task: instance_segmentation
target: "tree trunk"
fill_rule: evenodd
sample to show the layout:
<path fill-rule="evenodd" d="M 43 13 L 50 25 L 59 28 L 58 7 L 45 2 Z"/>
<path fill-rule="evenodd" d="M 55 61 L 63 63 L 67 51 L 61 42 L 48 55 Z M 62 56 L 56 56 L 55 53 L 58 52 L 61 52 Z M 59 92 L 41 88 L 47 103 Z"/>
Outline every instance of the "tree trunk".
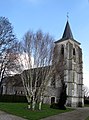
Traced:
<path fill-rule="evenodd" d="M 31 109 L 31 103 L 28 103 L 28 109 Z"/>
<path fill-rule="evenodd" d="M 42 110 L 42 102 L 40 100 L 39 105 L 39 110 Z"/>
<path fill-rule="evenodd" d="M 31 97 L 30 99 L 28 95 L 26 95 L 26 96 L 28 103 L 28 109 L 31 109 Z"/>
<path fill-rule="evenodd" d="M 41 94 L 39 105 L 39 110 L 42 110 L 42 106 L 43 96 Z"/>
<path fill-rule="evenodd" d="M 34 100 L 32 103 L 32 110 L 36 110 L 35 109 L 36 102 Z"/>
<path fill-rule="evenodd" d="M 33 95 L 32 106 L 32 110 L 35 110 L 35 106 L 36 104 L 34 96 Z"/>

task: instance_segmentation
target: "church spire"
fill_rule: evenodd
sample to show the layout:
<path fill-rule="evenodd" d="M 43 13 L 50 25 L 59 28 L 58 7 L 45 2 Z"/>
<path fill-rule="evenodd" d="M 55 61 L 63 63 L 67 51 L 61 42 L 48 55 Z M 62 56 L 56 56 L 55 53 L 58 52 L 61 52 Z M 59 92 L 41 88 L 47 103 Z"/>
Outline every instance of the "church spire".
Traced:
<path fill-rule="evenodd" d="M 80 43 L 73 38 L 73 36 L 69 23 L 67 18 L 67 22 L 65 27 L 64 32 L 61 39 L 60 39 L 54 42 L 57 43 L 62 42 L 66 40 L 70 39 L 75 42 L 79 44 L 80 46 Z"/>
<path fill-rule="evenodd" d="M 73 39 L 73 35 L 71 30 L 70 27 L 68 20 L 67 21 L 64 32 L 62 38 L 63 39 Z"/>

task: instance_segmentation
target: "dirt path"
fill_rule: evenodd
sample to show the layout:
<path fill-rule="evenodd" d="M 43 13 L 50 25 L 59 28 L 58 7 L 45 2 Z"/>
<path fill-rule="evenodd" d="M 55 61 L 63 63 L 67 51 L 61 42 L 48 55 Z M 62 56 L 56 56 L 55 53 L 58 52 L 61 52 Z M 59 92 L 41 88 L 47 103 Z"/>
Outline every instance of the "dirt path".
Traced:
<path fill-rule="evenodd" d="M 75 110 L 70 112 L 64 113 L 58 115 L 52 116 L 41 120 L 85 120 L 89 115 L 89 107 L 84 107 L 86 108 L 79 108 Z"/>
<path fill-rule="evenodd" d="M 22 118 L 20 117 L 18 117 L 14 115 L 13 115 L 0 111 L 0 120 L 27 120 Z"/>

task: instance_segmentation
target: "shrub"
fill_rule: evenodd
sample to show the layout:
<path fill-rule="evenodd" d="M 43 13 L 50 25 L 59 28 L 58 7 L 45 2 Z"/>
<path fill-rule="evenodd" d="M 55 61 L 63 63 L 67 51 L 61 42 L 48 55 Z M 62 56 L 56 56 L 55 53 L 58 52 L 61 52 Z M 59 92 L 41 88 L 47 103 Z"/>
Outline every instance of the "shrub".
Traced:
<path fill-rule="evenodd" d="M 57 109 L 66 110 L 66 107 L 64 106 L 59 106 L 59 104 L 58 103 L 54 103 L 50 105 L 50 108 Z"/>
<path fill-rule="evenodd" d="M 78 107 L 82 107 L 82 102 L 79 102 L 78 105 Z"/>
<path fill-rule="evenodd" d="M 66 110 L 65 104 L 67 99 L 66 89 L 67 87 L 63 81 L 62 84 L 62 88 L 59 101 L 57 102 L 59 103 L 55 103 L 50 106 L 52 108 L 57 109 Z"/>
<path fill-rule="evenodd" d="M 85 99 L 84 102 L 84 104 L 89 104 L 89 99 Z"/>
<path fill-rule="evenodd" d="M 65 106 L 67 98 L 66 89 L 67 87 L 63 81 L 62 86 L 62 90 L 60 96 L 60 98 L 58 104 L 59 108 L 64 110 L 65 109 L 67 108 Z"/>
<path fill-rule="evenodd" d="M 50 108 L 57 109 L 59 109 L 58 104 L 59 103 L 52 103 L 50 106 Z"/>

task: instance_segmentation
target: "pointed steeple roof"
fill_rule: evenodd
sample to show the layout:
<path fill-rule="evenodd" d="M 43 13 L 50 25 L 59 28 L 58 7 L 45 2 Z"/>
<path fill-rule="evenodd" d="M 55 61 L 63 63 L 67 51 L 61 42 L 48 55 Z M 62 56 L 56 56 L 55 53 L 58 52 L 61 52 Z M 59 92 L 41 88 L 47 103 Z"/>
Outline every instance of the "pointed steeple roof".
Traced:
<path fill-rule="evenodd" d="M 55 42 L 56 43 L 64 41 L 70 39 L 75 42 L 77 42 L 80 46 L 80 43 L 73 38 L 73 35 L 69 24 L 68 19 L 64 30 L 64 31 L 63 35 L 61 39 Z"/>
<path fill-rule="evenodd" d="M 73 39 L 73 35 L 72 32 L 70 28 L 69 22 L 67 21 L 64 32 L 62 38 L 63 39 Z"/>

